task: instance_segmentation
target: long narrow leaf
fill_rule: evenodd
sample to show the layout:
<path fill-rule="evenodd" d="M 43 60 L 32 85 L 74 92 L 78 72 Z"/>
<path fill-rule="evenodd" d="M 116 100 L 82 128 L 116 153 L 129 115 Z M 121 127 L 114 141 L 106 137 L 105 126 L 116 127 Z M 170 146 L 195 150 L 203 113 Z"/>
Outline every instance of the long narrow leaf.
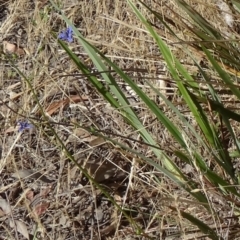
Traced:
<path fill-rule="evenodd" d="M 201 231 L 207 235 L 207 237 L 208 237 L 214 240 L 223 240 L 223 238 L 218 236 L 214 230 L 212 229 L 207 225 L 201 221 L 190 214 L 185 212 L 181 210 L 180 211 L 181 216 L 187 219 L 192 223 L 198 227 Z M 171 209 L 177 211 L 177 209 L 171 206 L 168 207 Z"/>

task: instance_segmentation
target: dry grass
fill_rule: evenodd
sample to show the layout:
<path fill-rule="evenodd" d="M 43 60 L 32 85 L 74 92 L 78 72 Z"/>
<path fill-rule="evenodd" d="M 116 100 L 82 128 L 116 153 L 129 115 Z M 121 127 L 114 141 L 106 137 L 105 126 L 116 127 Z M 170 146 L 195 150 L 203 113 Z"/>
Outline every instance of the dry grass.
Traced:
<path fill-rule="evenodd" d="M 185 193 L 162 175 L 130 154 L 69 124 L 71 122 L 76 122 L 85 127 L 94 126 L 106 132 L 141 140 L 113 109 L 107 105 L 87 81 L 82 76 L 64 76 L 62 75 L 79 73 L 50 32 L 59 32 L 66 27 L 60 16 L 47 1 L 17 1 L 0 1 L 0 42 L 4 51 L 3 41 L 14 44 L 19 48 L 25 50 L 25 54 L 15 58 L 10 54 L 1 54 L 0 89 L 1 102 L 0 106 L 2 158 L 0 162 L 0 239 L 27 239 L 22 236 L 28 234 L 30 239 L 154 239 L 194 239 L 193 233 L 198 233 L 190 228 L 190 224 L 168 206 L 194 213 L 201 219 L 222 231 L 220 220 L 214 216 L 206 216 L 204 208 L 196 203 Z M 160 76 L 170 82 L 168 73 L 164 71 L 164 64 L 154 43 L 125 1 L 97 0 L 86 1 L 62 0 L 62 8 L 67 16 L 91 43 L 96 46 L 123 69 L 141 68 L 142 72 L 133 71 L 129 73 L 141 87 L 157 100 L 156 95 L 145 86 L 144 79 L 149 78 L 156 87 Z M 122 205 L 145 232 L 145 236 L 138 236 L 126 219 L 118 213 L 110 201 L 83 176 L 75 165 L 66 158 L 63 152 L 57 145 L 56 140 L 48 127 L 41 119 L 33 94 L 24 80 L 11 66 L 12 62 L 30 79 L 39 100 L 46 113 L 53 109 L 50 119 L 55 130 L 78 162 L 89 170 L 97 182 L 101 183 L 112 196 L 118 204 Z M 169 134 L 131 94 L 121 80 L 117 80 L 131 100 L 144 124 L 166 151 L 177 147 Z M 229 31 L 213 1 L 187 1 L 219 30 Z M 165 13 L 169 18 L 177 20 L 180 16 L 174 15 L 171 9 L 182 14 L 173 1 L 163 1 L 159 3 L 148 1 L 150 6 Z M 156 25 L 161 36 L 170 44 L 178 41 L 143 8 L 142 10 L 149 20 Z M 144 144 L 115 136 L 114 139 L 124 142 L 134 149 L 141 149 L 142 154 L 153 158 L 151 151 Z M 172 45 L 173 54 L 184 60 L 186 67 L 196 74 L 194 66 L 182 49 L 182 45 Z M 21 134 L 17 133 L 16 122 L 25 119 L 31 119 L 36 126 L 33 131 L 26 131 Z M 91 62 L 76 41 L 69 47 L 92 68 Z M 176 26 L 176 34 L 187 41 L 192 40 L 191 35 L 181 26 Z M 180 98 L 175 95 L 174 87 L 170 86 L 172 90 L 171 97 L 173 102 L 180 104 Z M 191 169 L 187 165 L 181 166 L 185 172 L 191 175 Z M 213 207 L 228 206 L 220 200 Z M 218 198 L 212 191 L 201 185 L 205 191 L 211 191 L 212 198 Z M 202 174 L 193 176 L 201 183 Z M 11 208 L 5 216 L 3 206 Z M 182 235 L 169 236 L 180 231 Z M 224 213 L 232 210 L 225 208 Z M 159 176 L 158 180 L 153 176 Z M 11 225 L 14 219 L 16 223 Z"/>

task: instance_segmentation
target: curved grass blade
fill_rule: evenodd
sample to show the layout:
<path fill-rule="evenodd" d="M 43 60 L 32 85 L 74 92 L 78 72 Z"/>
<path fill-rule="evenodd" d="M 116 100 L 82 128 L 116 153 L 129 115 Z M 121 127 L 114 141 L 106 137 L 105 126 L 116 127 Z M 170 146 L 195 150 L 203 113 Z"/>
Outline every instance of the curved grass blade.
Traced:
<path fill-rule="evenodd" d="M 208 34 L 208 35 L 213 37 L 217 39 L 221 39 L 222 38 L 220 33 L 214 28 L 212 27 L 210 23 L 209 23 L 196 11 L 191 7 L 183 0 L 175 0 L 178 4 L 193 20 L 196 23 L 202 28 L 204 32 Z"/>
<path fill-rule="evenodd" d="M 216 232 L 214 230 L 204 223 L 190 214 L 185 212 L 181 210 L 177 210 L 175 207 L 169 206 L 169 208 L 180 213 L 183 218 L 188 219 L 191 223 L 195 225 L 204 233 L 210 238 L 214 240 L 223 240 L 223 238 L 218 236 Z"/>
<path fill-rule="evenodd" d="M 227 87 L 229 87 L 233 94 L 236 95 L 240 100 L 240 90 L 237 89 L 233 82 L 231 78 L 219 65 L 214 59 L 211 55 L 207 49 L 202 46 L 203 50 L 211 63 L 214 68 L 218 73 L 221 78 L 225 83 Z"/>

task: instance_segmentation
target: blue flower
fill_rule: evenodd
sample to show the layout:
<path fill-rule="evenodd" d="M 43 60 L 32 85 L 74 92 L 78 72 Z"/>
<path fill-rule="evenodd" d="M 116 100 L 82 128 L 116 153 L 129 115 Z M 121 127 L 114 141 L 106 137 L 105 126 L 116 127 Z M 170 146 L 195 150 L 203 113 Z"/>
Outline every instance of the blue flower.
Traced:
<path fill-rule="evenodd" d="M 65 41 L 69 42 L 69 43 L 73 42 L 73 31 L 71 27 L 66 28 L 68 29 L 62 31 L 58 36 L 59 39 Z"/>
<path fill-rule="evenodd" d="M 26 121 L 18 121 L 19 128 L 18 131 L 21 132 L 22 132 L 27 129 L 32 129 L 33 127 L 34 126 Z"/>

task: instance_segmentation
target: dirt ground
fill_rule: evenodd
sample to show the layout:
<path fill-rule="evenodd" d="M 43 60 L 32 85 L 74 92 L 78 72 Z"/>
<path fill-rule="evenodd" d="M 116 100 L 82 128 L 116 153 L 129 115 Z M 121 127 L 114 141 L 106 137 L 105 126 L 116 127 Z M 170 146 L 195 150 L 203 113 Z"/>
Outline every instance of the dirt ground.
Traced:
<path fill-rule="evenodd" d="M 164 239 L 168 240 L 179 239 L 208 239 L 201 235 L 196 235 L 190 224 L 168 206 L 188 208 L 192 199 L 162 174 L 127 152 L 73 124 L 77 123 L 84 127 L 96 127 L 115 140 L 119 141 L 155 160 L 149 148 L 142 143 L 138 133 L 128 126 L 114 109 L 99 95 L 86 78 L 77 75 L 79 71 L 54 37 L 67 27 L 61 16 L 47 0 L 38 1 L 24 0 L 0 1 L 0 106 L 1 142 L 0 179 L 0 239 L 40 239 L 45 240 L 96 239 Z M 126 1 L 118 0 L 63 0 L 59 3 L 64 13 L 74 24 L 87 40 L 94 45 L 129 74 L 154 100 L 158 101 L 156 94 L 145 85 L 144 79 L 150 79 L 152 84 L 159 87 L 159 79 L 171 81 L 155 43 L 129 7 Z M 116 78 L 119 84 L 144 123 L 162 148 L 168 150 L 173 143 L 169 134 L 155 119 L 121 80 Z M 85 177 L 74 163 L 68 159 L 51 131 L 51 127 L 55 130 L 62 142 L 80 165 L 87 169 L 90 174 L 138 226 L 129 222 L 111 201 Z M 214 1 L 192 1 L 192 5 L 207 18 L 228 31 L 228 26 L 224 22 Z M 175 41 L 170 34 L 148 11 L 139 5 L 140 9 L 155 26 L 158 32 L 168 44 Z M 144 2 L 168 16 L 173 17 L 170 9 L 177 9 L 175 1 L 149 1 Z M 94 71 L 94 66 L 75 38 L 73 43 L 69 43 L 70 49 L 86 64 Z M 172 51 L 180 60 L 184 59 L 187 68 L 195 74 L 195 70 L 179 47 L 172 45 Z M 190 210 L 208 222 L 204 210 L 197 206 Z M 42 117 L 36 99 L 37 97 L 44 111 L 49 117 L 49 124 Z M 174 89 L 171 85 L 168 93 L 173 101 L 180 101 Z M 31 122 L 31 127 L 21 132 L 19 128 L 23 122 Z M 178 36 L 187 36 L 182 29 L 176 29 Z M 183 164 L 184 172 L 191 174 L 188 166 Z M 31 82 L 33 90 L 27 85 L 27 80 Z M 137 228 L 142 229 L 142 234 L 137 232 Z"/>

